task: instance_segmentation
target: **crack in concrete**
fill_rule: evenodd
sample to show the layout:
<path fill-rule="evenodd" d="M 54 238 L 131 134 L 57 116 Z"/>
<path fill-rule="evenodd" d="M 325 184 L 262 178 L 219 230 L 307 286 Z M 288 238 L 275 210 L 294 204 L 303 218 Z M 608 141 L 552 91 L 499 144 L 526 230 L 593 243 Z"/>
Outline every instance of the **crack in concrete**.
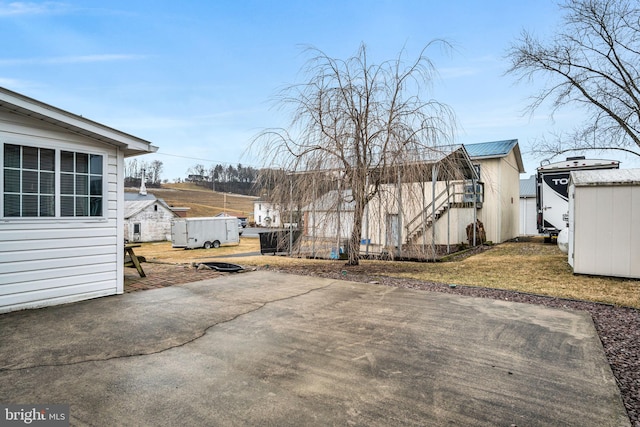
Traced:
<path fill-rule="evenodd" d="M 301 293 L 264 302 L 253 309 L 238 314 L 228 319 L 219 321 L 204 328 L 199 335 L 181 343 L 166 347 L 155 351 L 143 352 L 99 358 L 86 359 L 72 362 L 33 365 L 15 368 L 0 368 L 0 372 L 15 372 L 30 369 L 53 367 L 73 366 L 86 363 L 107 361 L 153 355 L 160 354 L 167 351 L 185 346 L 198 340 L 205 336 L 209 330 L 217 326 L 232 322 L 237 319 L 243 316 L 254 313 L 268 305 L 274 303 L 285 301 L 304 296 L 316 291 L 323 290 L 339 282 L 340 281 L 333 281 L 324 286 L 313 288 Z"/>

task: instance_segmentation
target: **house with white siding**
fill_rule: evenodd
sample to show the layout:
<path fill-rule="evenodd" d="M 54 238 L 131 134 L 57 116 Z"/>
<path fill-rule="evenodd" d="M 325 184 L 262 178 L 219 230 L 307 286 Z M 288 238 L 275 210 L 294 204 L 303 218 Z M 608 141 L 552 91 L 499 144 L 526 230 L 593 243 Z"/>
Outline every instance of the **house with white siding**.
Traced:
<path fill-rule="evenodd" d="M 124 158 L 154 152 L 158 149 L 147 141 L 0 87 L 0 162 L 4 171 L 0 176 L 1 201 L 0 206 L 0 313 L 52 305 L 123 293 L 124 287 Z"/>

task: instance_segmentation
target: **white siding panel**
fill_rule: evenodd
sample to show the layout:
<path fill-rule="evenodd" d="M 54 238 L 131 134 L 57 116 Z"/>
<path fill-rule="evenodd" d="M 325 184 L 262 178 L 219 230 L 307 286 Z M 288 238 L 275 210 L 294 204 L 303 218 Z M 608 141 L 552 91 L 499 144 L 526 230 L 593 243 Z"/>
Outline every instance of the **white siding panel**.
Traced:
<path fill-rule="evenodd" d="M 46 249 L 39 249 L 28 251 L 14 251 L 2 254 L 0 261 L 0 272 L 10 271 L 5 264 L 17 264 L 11 268 L 19 268 L 18 264 L 26 259 L 33 261 L 65 259 L 73 259 L 106 254 L 115 255 L 116 251 L 114 244 L 104 246 L 84 246 L 80 250 L 74 247 Z"/>
<path fill-rule="evenodd" d="M 26 240 L 0 241 L 0 262 L 5 260 L 12 252 L 33 251 L 51 249 L 60 249 L 60 243 L 54 240 L 46 240 L 38 239 L 36 240 Z M 77 252 L 76 248 L 81 247 L 85 248 L 92 246 L 108 246 L 116 244 L 115 236 L 96 237 L 92 236 L 91 237 L 73 238 L 69 238 L 65 239 L 65 245 Z"/>
<path fill-rule="evenodd" d="M 3 295 L 7 295 L 37 291 L 49 289 L 60 288 L 67 286 L 73 286 L 84 285 L 88 283 L 86 276 L 66 276 L 58 278 L 50 278 L 43 280 L 33 280 L 26 282 L 0 286 Z M 112 287 L 116 287 L 112 279 L 113 276 L 112 271 L 106 271 L 104 272 L 97 272 L 91 276 L 91 282 L 103 282 L 108 283 L 110 282 Z"/>
<path fill-rule="evenodd" d="M 115 230 L 111 228 L 97 228 L 87 227 L 85 228 L 78 228 L 68 229 L 62 228 L 45 231 L 36 229 L 10 230 L 0 231 L 0 240 L 4 241 L 25 240 L 38 240 L 55 239 L 80 238 L 89 236 L 94 237 L 116 236 Z M 58 242 L 60 247 L 65 247 L 66 243 L 62 241 Z"/>
<path fill-rule="evenodd" d="M 112 282 L 93 282 L 76 286 L 67 286 L 59 288 L 47 289 L 26 293 L 13 294 L 2 297 L 3 306 L 0 306 L 0 313 L 18 309 L 42 307 L 100 297 L 114 294 Z"/>
<path fill-rule="evenodd" d="M 2 264 L 0 272 L 0 294 L 3 294 L 2 287 L 4 284 L 8 284 L 25 282 L 78 275 L 91 275 L 98 272 L 111 271 L 115 270 L 115 256 L 111 255 L 102 255 L 104 256 L 82 257 L 68 259 L 41 261 L 29 261 L 21 263 L 13 263 L 18 265 L 12 266 L 12 264 Z"/>
<path fill-rule="evenodd" d="M 35 274 L 39 270 L 43 270 L 47 273 L 50 269 L 54 269 L 84 265 L 94 265 L 115 262 L 115 253 L 108 254 L 88 255 L 84 253 L 90 249 L 86 248 L 81 251 L 75 251 L 75 255 L 70 251 L 71 255 L 67 257 L 53 258 L 58 253 L 51 250 L 52 256 L 48 258 L 44 258 L 33 260 L 30 257 L 28 261 L 20 261 L 4 263 L 0 264 L 0 284 L 4 283 L 3 279 L 5 275 L 21 271 L 28 271 Z M 104 252 L 103 248 L 100 252 Z"/>

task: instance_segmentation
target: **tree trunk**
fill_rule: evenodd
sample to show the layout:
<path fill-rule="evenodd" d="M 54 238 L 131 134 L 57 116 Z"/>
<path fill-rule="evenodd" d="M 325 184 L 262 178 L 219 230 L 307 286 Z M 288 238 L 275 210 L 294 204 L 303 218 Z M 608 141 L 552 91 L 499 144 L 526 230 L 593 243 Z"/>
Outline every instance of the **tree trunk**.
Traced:
<path fill-rule="evenodd" d="M 348 250 L 348 261 L 347 265 L 353 265 L 351 266 L 359 265 L 360 253 L 360 245 L 362 233 L 364 210 L 366 203 L 361 199 L 356 197 L 355 201 L 353 223 L 353 228 L 349 239 Z"/>

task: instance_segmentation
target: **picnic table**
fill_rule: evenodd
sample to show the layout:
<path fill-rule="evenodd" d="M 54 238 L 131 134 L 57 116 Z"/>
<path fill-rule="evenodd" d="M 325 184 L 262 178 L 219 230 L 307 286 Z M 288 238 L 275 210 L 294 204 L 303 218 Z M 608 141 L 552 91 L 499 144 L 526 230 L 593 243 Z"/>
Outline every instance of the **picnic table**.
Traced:
<path fill-rule="evenodd" d="M 133 249 L 137 247 L 141 247 L 141 244 L 134 244 L 126 243 L 124 248 L 125 250 L 125 260 L 124 267 L 135 267 L 139 273 L 140 277 L 146 277 L 141 265 L 139 258 L 135 254 Z"/>

